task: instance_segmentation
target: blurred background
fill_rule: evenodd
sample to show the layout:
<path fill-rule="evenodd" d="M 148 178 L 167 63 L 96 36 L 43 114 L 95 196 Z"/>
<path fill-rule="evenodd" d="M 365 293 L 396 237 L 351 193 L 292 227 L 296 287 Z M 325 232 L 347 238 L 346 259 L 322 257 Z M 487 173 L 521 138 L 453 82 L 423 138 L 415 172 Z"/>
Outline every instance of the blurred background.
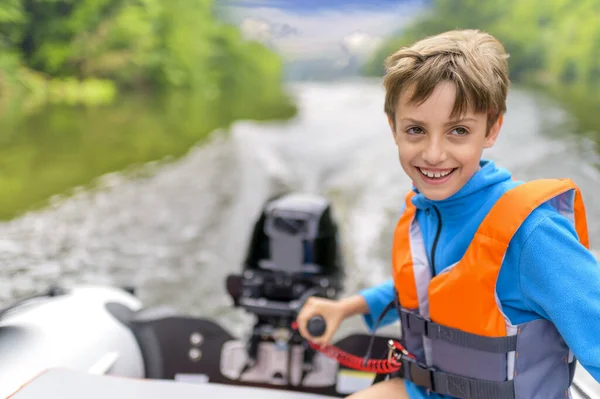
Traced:
<path fill-rule="evenodd" d="M 146 305 L 165 304 L 189 313 L 214 317 L 235 333 L 247 327 L 248 316 L 232 309 L 224 288 L 225 274 L 240 271 L 252 226 L 264 201 L 275 193 L 295 190 L 322 194 L 331 199 L 341 226 L 347 277 L 347 294 L 388 279 L 391 235 L 409 180 L 403 176 L 383 111 L 382 64 L 386 55 L 417 38 L 455 28 L 480 28 L 499 37 L 510 53 L 512 86 L 505 123 L 498 144 L 485 155 L 513 171 L 516 178 L 569 177 L 581 186 L 586 203 L 593 250 L 600 248 L 600 96 L 600 0 L 371 0 L 367 1 L 331 0 L 2 0 L 0 8 L 0 303 L 4 304 L 56 284 L 104 283 L 135 286 Z M 361 320 L 353 320 L 346 328 L 359 328 Z"/>

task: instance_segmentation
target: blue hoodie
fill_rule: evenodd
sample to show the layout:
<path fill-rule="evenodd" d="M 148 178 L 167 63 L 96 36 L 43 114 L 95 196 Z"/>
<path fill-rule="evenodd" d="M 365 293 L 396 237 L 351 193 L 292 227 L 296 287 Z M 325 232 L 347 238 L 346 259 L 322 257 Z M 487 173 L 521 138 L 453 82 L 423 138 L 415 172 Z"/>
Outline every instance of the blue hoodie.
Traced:
<path fill-rule="evenodd" d="M 515 234 L 507 250 L 497 283 L 496 290 L 504 312 L 513 325 L 541 318 L 547 319 L 553 322 L 580 363 L 596 380 L 600 381 L 600 265 L 592 253 L 579 243 L 576 232 L 571 222 L 545 203 L 532 212 Z M 423 211 L 434 204 L 438 209 L 443 223 L 435 255 L 436 274 L 460 260 L 464 254 L 482 220 L 504 192 L 522 183 L 513 181 L 508 171 L 498 167 L 491 161 L 482 160 L 480 169 L 456 194 L 442 201 L 431 201 L 414 189 L 416 193 L 412 200 L 417 209 L 416 217 L 421 229 L 429 258 L 438 224 L 437 213 Z M 367 302 L 370 313 L 363 317 L 371 330 L 384 308 L 394 297 L 394 285 L 391 279 L 380 285 L 360 292 Z M 428 393 L 423 389 L 406 380 L 406 387 L 411 399 L 426 398 L 450 398 Z M 383 319 L 380 327 L 398 320 L 396 312 L 390 311 Z"/>

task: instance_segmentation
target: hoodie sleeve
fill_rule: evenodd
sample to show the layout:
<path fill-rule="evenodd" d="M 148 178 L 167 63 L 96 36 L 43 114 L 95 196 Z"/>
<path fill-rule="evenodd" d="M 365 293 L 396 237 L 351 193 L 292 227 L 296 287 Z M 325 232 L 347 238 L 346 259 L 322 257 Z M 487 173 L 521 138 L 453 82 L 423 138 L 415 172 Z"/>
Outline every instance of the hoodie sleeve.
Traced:
<path fill-rule="evenodd" d="M 600 265 L 594 255 L 578 241 L 576 232 L 571 222 L 557 212 L 548 212 L 539 220 L 522 245 L 519 266 L 519 275 L 524 304 L 541 316 L 553 322 L 580 363 L 593 377 L 596 381 L 600 382 Z"/>
<path fill-rule="evenodd" d="M 376 326 L 375 326 L 381 314 L 388 304 L 395 299 L 395 292 L 393 280 L 390 279 L 381 284 L 361 291 L 359 293 L 365 300 L 369 309 L 369 313 L 364 315 L 363 316 L 366 324 L 370 331 L 374 331 Z M 382 327 L 398 320 L 398 316 L 396 311 L 393 307 L 390 311 L 388 311 L 377 327 Z"/>

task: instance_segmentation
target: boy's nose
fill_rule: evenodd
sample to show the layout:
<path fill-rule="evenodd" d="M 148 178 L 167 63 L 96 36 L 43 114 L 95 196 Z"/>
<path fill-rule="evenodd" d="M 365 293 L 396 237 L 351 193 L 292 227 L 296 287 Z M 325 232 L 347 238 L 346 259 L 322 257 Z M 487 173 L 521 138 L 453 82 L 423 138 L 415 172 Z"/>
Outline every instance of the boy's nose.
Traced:
<path fill-rule="evenodd" d="M 446 153 L 443 145 L 440 140 L 434 140 L 429 140 L 428 141 L 422 155 L 424 161 L 432 165 L 436 165 L 442 163 L 446 158 Z"/>

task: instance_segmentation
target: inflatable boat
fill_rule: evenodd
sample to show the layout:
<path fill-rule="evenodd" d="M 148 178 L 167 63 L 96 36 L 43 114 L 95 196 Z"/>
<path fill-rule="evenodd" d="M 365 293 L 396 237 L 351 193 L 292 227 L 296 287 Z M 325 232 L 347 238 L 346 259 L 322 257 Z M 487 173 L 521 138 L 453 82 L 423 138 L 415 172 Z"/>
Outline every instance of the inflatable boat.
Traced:
<path fill-rule="evenodd" d="M 317 350 L 300 336 L 294 328 L 294 320 L 304 301 L 312 295 L 336 299 L 343 286 L 343 262 L 338 244 L 338 231 L 328 201 L 321 197 L 292 194 L 270 199 L 265 205 L 252 233 L 247 257 L 240 275 L 229 275 L 223 285 L 235 306 L 255 315 L 255 324 L 245 338 L 235 337 L 214 320 L 187 316 L 164 307 L 146 308 L 135 295 L 135 289 L 106 286 L 83 286 L 52 289 L 19 301 L 0 311 L 0 398 L 23 399 L 59 398 L 64 399 L 146 399 L 161 398 L 196 399 L 205 397 L 306 399 L 345 397 L 372 384 L 381 376 L 369 371 L 358 371 Z M 369 345 L 375 361 L 388 361 L 390 337 L 380 335 L 352 334 L 334 343 L 335 348 L 349 356 L 362 357 Z M 574 399 L 600 399 L 599 386 L 582 368 L 578 366 L 572 393 Z M 325 330 L 321 319 L 312 319 L 308 327 L 315 336 Z"/>

